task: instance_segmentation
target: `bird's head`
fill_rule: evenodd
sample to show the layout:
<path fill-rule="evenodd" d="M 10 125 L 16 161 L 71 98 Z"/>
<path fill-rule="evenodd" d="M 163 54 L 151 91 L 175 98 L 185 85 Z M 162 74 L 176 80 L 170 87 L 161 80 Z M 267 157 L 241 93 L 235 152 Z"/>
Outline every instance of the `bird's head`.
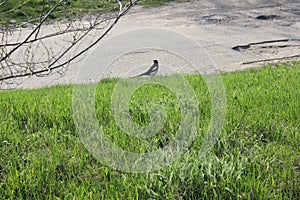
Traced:
<path fill-rule="evenodd" d="M 157 60 L 153 60 L 154 63 L 157 64 L 158 64 L 158 61 Z"/>

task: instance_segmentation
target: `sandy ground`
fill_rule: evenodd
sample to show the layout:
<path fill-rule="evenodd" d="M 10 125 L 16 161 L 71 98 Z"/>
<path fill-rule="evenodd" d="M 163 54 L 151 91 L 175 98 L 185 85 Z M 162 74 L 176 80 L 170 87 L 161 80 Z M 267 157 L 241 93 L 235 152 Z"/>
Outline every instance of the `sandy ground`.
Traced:
<path fill-rule="evenodd" d="M 152 59 L 158 59 L 161 63 L 159 74 L 186 73 L 209 73 L 217 71 L 225 72 L 239 70 L 264 64 L 268 62 L 274 62 L 300 59 L 300 2 L 293 0 L 250 0 L 246 1 L 230 0 L 201 0 L 181 3 L 171 3 L 163 7 L 147 8 L 136 6 L 125 16 L 119 22 L 101 43 L 92 49 L 83 59 L 70 65 L 63 75 L 57 74 L 42 78 L 32 77 L 21 81 L 19 85 L 9 87 L 26 88 L 33 88 L 61 84 L 94 82 L 103 77 L 129 77 L 145 71 L 152 63 Z M 196 61 L 202 63 L 206 68 L 195 68 Z M 192 61 L 193 57 L 202 57 L 198 60 Z M 200 51 L 194 50 L 200 47 Z"/>

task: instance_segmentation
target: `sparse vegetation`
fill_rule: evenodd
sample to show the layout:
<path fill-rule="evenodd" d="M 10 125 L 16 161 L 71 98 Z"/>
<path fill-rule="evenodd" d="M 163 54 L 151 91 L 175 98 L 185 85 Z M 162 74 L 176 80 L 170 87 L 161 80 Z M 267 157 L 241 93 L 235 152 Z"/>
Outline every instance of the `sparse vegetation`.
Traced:
<path fill-rule="evenodd" d="M 190 1 L 188 0 L 146 0 L 142 1 L 138 1 L 138 4 L 141 5 L 145 6 L 146 7 L 161 6 L 166 4 L 170 2 L 181 2 Z"/>

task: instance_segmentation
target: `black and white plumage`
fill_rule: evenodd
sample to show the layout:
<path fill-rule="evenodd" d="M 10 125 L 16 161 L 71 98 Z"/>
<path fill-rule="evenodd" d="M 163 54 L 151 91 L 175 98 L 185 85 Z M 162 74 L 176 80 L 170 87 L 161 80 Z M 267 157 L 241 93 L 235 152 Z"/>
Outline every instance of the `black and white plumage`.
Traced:
<path fill-rule="evenodd" d="M 157 60 L 153 60 L 154 63 L 153 64 L 149 69 L 149 70 L 137 76 L 134 77 L 147 76 L 155 76 L 153 75 L 157 74 L 159 68 L 159 64 Z"/>

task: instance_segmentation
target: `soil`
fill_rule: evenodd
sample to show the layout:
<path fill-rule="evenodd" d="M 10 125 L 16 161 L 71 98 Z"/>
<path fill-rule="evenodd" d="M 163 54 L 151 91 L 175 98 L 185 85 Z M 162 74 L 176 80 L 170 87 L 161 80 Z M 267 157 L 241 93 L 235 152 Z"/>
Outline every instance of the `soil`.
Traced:
<path fill-rule="evenodd" d="M 141 43 L 149 37 L 148 28 L 172 31 L 174 35 L 169 38 L 157 37 L 153 43 L 163 44 L 167 46 L 176 44 L 176 33 L 184 35 L 199 44 L 205 51 L 211 62 L 216 66 L 212 69 L 203 70 L 203 73 L 210 73 L 214 71 L 227 72 L 260 66 L 269 63 L 294 60 L 300 60 L 300 2 L 293 0 L 250 0 L 246 1 L 230 0 L 193 0 L 188 2 L 178 3 L 170 3 L 162 7 L 144 8 L 136 5 L 128 14 L 124 16 L 99 45 L 91 50 L 81 61 L 71 64 L 63 74 L 57 74 L 45 77 L 31 77 L 21 81 L 12 87 L 23 88 L 33 88 L 59 84 L 94 82 L 103 77 L 128 77 L 146 70 L 152 64 L 152 60 L 159 58 L 161 65 L 159 74 L 182 73 L 198 73 L 190 66 L 183 64 L 177 69 L 167 70 L 168 66 L 172 68 L 175 63 L 182 63 L 180 57 L 170 53 L 150 50 L 141 52 L 134 50 L 130 52 L 124 52 L 128 47 L 126 41 L 135 41 L 129 33 L 134 30 L 140 30 L 135 37 L 142 37 Z M 180 49 L 182 45 L 178 45 L 177 49 L 187 55 L 190 49 Z M 113 58 L 109 67 L 103 62 L 109 58 Z M 104 44 L 110 44 L 109 48 Z M 110 43 L 111 39 L 116 41 Z M 128 70 L 133 72 L 128 74 Z"/>

